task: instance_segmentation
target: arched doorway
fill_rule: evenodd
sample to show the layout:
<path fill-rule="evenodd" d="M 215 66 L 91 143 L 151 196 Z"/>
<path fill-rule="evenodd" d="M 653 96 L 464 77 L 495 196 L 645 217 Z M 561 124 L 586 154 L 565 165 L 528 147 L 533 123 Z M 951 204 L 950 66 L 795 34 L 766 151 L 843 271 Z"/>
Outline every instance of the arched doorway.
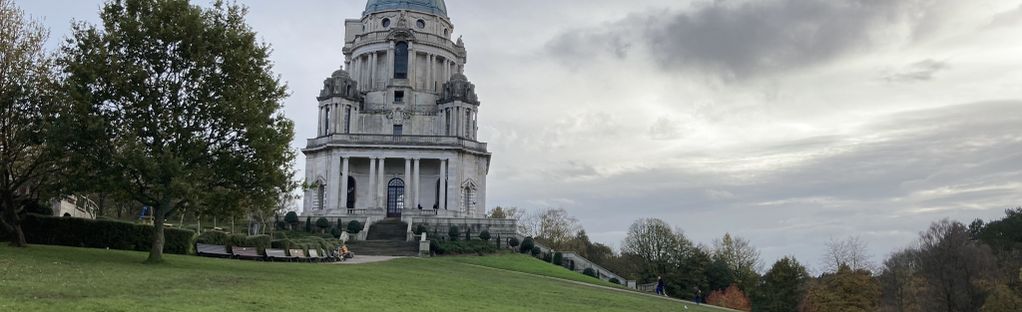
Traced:
<path fill-rule="evenodd" d="M 388 184 L 388 188 L 387 217 L 400 217 L 404 208 L 405 184 L 400 178 L 393 178 Z"/>
<path fill-rule="evenodd" d="M 354 177 L 348 175 L 348 182 L 347 186 L 348 188 L 347 193 L 347 197 L 346 208 L 351 209 L 355 209 L 356 193 L 356 181 Z"/>

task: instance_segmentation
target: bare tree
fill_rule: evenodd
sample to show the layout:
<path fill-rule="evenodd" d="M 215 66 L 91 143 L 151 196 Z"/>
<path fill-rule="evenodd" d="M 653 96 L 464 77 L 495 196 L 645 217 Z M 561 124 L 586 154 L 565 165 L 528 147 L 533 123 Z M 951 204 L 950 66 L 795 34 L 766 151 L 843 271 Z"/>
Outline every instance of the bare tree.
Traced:
<path fill-rule="evenodd" d="M 871 257 L 867 251 L 867 244 L 859 237 L 852 236 L 842 240 L 832 238 L 826 245 L 827 250 L 822 259 L 821 264 L 826 273 L 835 273 L 842 265 L 846 265 L 854 271 L 863 270 L 874 271 L 875 267 L 870 259 Z"/>
<path fill-rule="evenodd" d="M 992 252 L 989 247 L 972 240 L 965 225 L 945 219 L 932 224 L 926 232 L 921 233 L 918 259 L 920 275 L 925 279 L 926 285 L 925 290 L 920 298 L 925 311 L 944 311 L 948 312 L 971 311 L 978 311 L 986 294 L 980 284 L 996 276 L 996 266 Z"/>
<path fill-rule="evenodd" d="M 757 284 L 758 276 L 758 272 L 762 270 L 763 265 L 760 259 L 760 252 L 745 239 L 740 237 L 733 237 L 730 233 L 726 233 L 722 238 L 714 241 L 713 257 L 725 263 L 735 276 L 735 282 L 744 290 L 749 291 Z"/>
<path fill-rule="evenodd" d="M 536 238 L 541 241 L 549 245 L 549 247 L 560 250 L 565 248 L 568 242 L 574 238 L 581 228 L 578 224 L 578 220 L 573 217 L 569 216 L 566 210 L 562 208 L 556 209 L 549 209 L 542 212 L 539 216 L 539 232 Z"/>
<path fill-rule="evenodd" d="M 883 295 L 882 302 L 883 311 L 900 312 L 912 312 L 921 311 L 918 298 L 921 284 L 916 277 L 919 271 L 918 256 L 919 251 L 914 249 L 906 249 L 894 253 L 883 263 L 883 267 L 878 278 Z"/>

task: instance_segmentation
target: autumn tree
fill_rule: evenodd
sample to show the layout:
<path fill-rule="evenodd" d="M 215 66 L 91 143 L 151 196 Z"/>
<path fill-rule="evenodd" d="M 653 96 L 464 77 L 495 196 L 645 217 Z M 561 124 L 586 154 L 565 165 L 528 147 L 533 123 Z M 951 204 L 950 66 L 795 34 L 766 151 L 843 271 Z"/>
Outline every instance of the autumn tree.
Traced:
<path fill-rule="evenodd" d="M 61 162 L 65 153 L 59 149 L 60 145 L 49 143 L 49 136 L 59 131 L 54 119 L 59 113 L 61 102 L 54 58 L 43 49 L 49 33 L 38 21 L 28 19 L 12 0 L 0 0 L 0 230 L 13 234 L 10 242 L 12 246 L 25 247 L 26 241 L 21 226 L 21 215 L 26 205 L 57 194 L 53 192 L 59 185 L 64 167 Z"/>
<path fill-rule="evenodd" d="M 707 298 L 706 303 L 713 305 L 733 309 L 743 311 L 751 311 L 752 309 L 749 298 L 745 294 L 737 285 L 733 284 L 725 289 L 711 292 Z"/>
<path fill-rule="evenodd" d="M 581 229 L 576 218 L 569 215 L 565 209 L 548 209 L 539 214 L 539 230 L 535 240 L 557 250 L 564 250 L 569 242 Z"/>
<path fill-rule="evenodd" d="M 163 225 L 166 218 L 191 202 L 197 207 L 243 209 L 245 205 L 274 205 L 280 194 L 288 192 L 293 156 L 289 144 L 293 137 L 293 124 L 280 111 L 287 89 L 272 71 L 269 46 L 258 42 L 255 33 L 245 22 L 246 8 L 217 1 L 208 8 L 192 5 L 186 0 L 111 0 L 100 10 L 101 26 L 78 23 L 63 50 L 62 64 L 66 67 L 67 87 L 71 93 L 74 110 L 92 128 L 73 134 L 78 146 L 87 146 L 88 162 L 93 168 L 103 168 L 113 187 L 127 191 L 136 202 L 153 207 L 155 229 L 147 263 L 161 263 L 164 242 Z M 248 198 L 246 202 L 213 203 L 211 198 L 238 198 L 241 193 Z M 219 211 L 229 217 L 237 213 Z"/>
<path fill-rule="evenodd" d="M 880 288 L 868 270 L 853 270 L 846 265 L 842 265 L 836 272 L 823 274 L 818 280 L 811 282 L 805 296 L 800 305 L 799 311 L 804 312 L 870 312 L 878 310 L 880 294 Z"/>
<path fill-rule="evenodd" d="M 757 311 L 774 312 L 796 311 L 800 302 L 805 295 L 806 284 L 810 278 L 806 268 L 793 257 L 784 257 L 776 262 L 764 275 L 761 280 L 761 284 L 753 295 L 753 303 Z"/>

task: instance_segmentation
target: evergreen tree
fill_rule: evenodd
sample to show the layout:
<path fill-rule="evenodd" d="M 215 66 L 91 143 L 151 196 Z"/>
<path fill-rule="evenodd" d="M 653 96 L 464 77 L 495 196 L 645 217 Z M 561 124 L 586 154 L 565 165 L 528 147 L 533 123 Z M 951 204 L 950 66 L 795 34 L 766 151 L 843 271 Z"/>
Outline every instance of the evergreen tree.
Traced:
<path fill-rule="evenodd" d="M 805 267 L 792 257 L 786 257 L 777 261 L 761 279 L 761 284 L 753 295 L 753 306 L 756 311 L 773 312 L 779 312 L 796 311 L 800 302 L 805 295 L 806 283 L 810 277 Z"/>

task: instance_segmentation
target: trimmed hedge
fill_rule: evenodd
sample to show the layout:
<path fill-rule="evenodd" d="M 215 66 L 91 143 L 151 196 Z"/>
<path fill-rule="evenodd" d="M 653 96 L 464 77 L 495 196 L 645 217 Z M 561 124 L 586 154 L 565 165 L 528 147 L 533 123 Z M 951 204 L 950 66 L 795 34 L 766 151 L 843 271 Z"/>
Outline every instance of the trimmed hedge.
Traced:
<path fill-rule="evenodd" d="M 476 240 L 468 241 L 443 241 L 431 240 L 430 242 L 432 251 L 438 255 L 454 255 L 475 254 L 479 255 L 488 254 L 492 254 L 497 252 L 497 248 L 485 241 Z"/>
<path fill-rule="evenodd" d="M 552 260 L 553 264 L 560 266 L 563 265 L 563 254 L 560 252 L 556 252 L 553 254 L 553 258 Z"/>
<path fill-rule="evenodd" d="M 534 246 L 534 241 L 532 237 L 525 237 L 521 243 L 520 248 L 520 252 L 523 253 L 527 253 L 531 252 Z"/>
<path fill-rule="evenodd" d="M 591 268 L 585 268 L 587 269 L 583 270 L 583 274 L 591 277 L 598 278 L 595 270 Z"/>
<path fill-rule="evenodd" d="M 348 223 L 347 229 L 349 233 L 350 234 L 354 235 L 359 233 L 363 230 L 363 226 L 360 222 L 356 220 L 353 220 Z"/>
<path fill-rule="evenodd" d="M 611 283 L 618 284 L 622 284 L 619 279 L 615 278 L 610 278 L 609 281 Z"/>
<path fill-rule="evenodd" d="M 32 244 L 55 245 L 94 248 L 105 248 L 123 250 L 150 251 L 154 226 L 117 221 L 99 220 L 43 216 L 28 214 L 23 221 L 22 226 L 27 241 Z M 164 228 L 165 241 L 164 246 L 164 252 L 172 254 L 194 254 L 195 232 L 188 230 L 169 228 Z"/>
<path fill-rule="evenodd" d="M 198 243 L 216 245 L 229 245 L 229 235 L 225 232 L 212 230 L 200 233 L 196 239 L 197 244 Z"/>

